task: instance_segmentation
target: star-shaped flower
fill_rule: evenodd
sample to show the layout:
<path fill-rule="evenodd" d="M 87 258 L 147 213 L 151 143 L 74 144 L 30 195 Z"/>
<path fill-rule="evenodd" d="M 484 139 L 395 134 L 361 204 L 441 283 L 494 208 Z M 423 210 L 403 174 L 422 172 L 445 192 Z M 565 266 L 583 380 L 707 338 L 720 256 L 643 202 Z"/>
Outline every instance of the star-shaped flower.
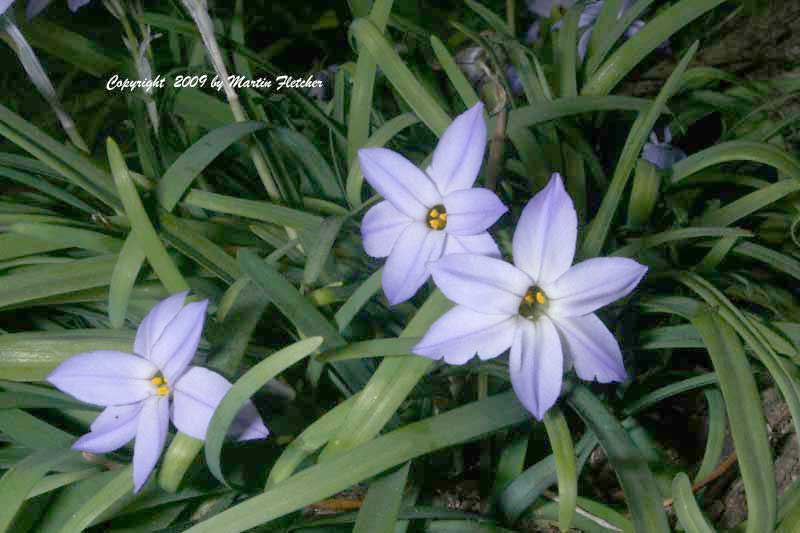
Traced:
<path fill-rule="evenodd" d="M 500 256 L 499 249 L 487 230 L 507 209 L 493 192 L 484 188 L 472 188 L 482 164 L 486 143 L 486 127 L 483 115 L 483 105 L 479 103 L 455 119 L 442 136 L 433 154 L 431 164 L 425 173 L 398 153 L 382 148 L 361 149 L 358 153 L 360 166 L 367 182 L 386 199 L 372 207 L 364 217 L 361 228 L 365 251 L 372 257 L 388 257 L 382 278 L 384 292 L 392 306 L 413 296 L 429 277 L 428 263 L 453 253 L 471 253 Z"/>
<path fill-rule="evenodd" d="M 90 426 L 90 431 L 75 442 L 72 448 L 93 453 L 105 453 L 118 449 L 135 437 L 133 464 L 134 491 L 138 492 L 154 468 L 165 444 L 170 417 L 178 430 L 192 437 L 204 440 L 211 416 L 231 385 L 223 376 L 204 368 L 189 365 L 198 347 L 204 323 L 207 300 L 183 305 L 187 291 L 164 299 L 150 311 L 139 326 L 135 337 L 134 354 L 103 350 L 77 354 L 63 361 L 46 379 L 54 386 L 84 402 L 106 407 Z M 239 413 L 230 432 L 240 440 L 266 438 L 268 431 L 252 403 L 248 402 Z"/>
<path fill-rule="evenodd" d="M 646 143 L 643 148 L 642 157 L 660 169 L 667 169 L 671 167 L 676 163 L 687 157 L 685 153 L 679 148 L 671 145 L 672 137 L 670 129 L 667 126 L 663 131 L 663 141 L 659 139 L 658 134 L 654 130 L 650 135 L 650 142 Z"/>
<path fill-rule="evenodd" d="M 560 394 L 563 371 L 573 365 L 579 378 L 601 382 L 622 381 L 626 375 L 619 346 L 613 335 L 593 311 L 630 293 L 644 276 L 646 267 L 628 258 L 593 258 L 572 266 L 577 238 L 577 216 L 571 199 L 566 192 L 560 176 L 555 173 L 547 186 L 531 199 L 523 211 L 513 237 L 514 265 L 498 259 L 470 254 L 456 254 L 441 259 L 431 266 L 433 278 L 439 289 L 457 305 L 437 320 L 413 349 L 414 353 L 453 364 L 464 364 L 476 354 L 483 360 L 497 357 L 510 347 L 510 372 L 513 388 L 523 404 L 539 420 L 554 403 Z"/>

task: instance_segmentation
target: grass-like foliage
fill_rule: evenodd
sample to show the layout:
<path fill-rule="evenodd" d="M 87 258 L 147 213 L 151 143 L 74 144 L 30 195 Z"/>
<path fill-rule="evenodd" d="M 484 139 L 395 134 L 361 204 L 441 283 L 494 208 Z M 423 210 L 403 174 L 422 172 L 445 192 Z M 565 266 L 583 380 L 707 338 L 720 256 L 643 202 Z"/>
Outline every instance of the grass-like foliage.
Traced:
<path fill-rule="evenodd" d="M 128 1 L 55 2 L 29 19 L 20 0 L 0 14 L 0 384 L 0 530 L 13 532 L 144 531 L 230 533 L 245 531 L 459 532 L 564 531 L 708 532 L 717 525 L 709 510 L 731 478 L 741 479 L 748 509 L 738 532 L 794 531 L 800 521 L 800 481 L 777 485 L 774 444 L 761 399 L 766 388 L 778 393 L 796 430 L 800 424 L 800 282 L 798 116 L 785 111 L 800 91 L 797 79 L 760 79 L 710 66 L 704 53 L 740 19 L 769 8 L 756 1 L 713 0 L 499 1 L 368 0 L 293 2 Z M 522 210 L 559 173 L 577 215 L 576 263 L 600 257 L 627 258 L 647 267 L 645 278 L 596 312 L 622 350 L 623 366 L 587 382 L 577 362 L 599 339 L 571 345 L 561 329 L 550 346 L 565 346 L 564 380 L 553 406 L 536 404 L 537 421 L 520 389 L 514 346 L 495 357 L 460 361 L 418 348 L 430 327 L 454 306 L 433 265 L 433 278 L 395 298 L 386 283 L 399 284 L 397 266 L 366 254 L 361 224 L 390 193 L 374 180 L 386 148 L 436 178 L 436 150 L 454 120 L 468 110 L 485 124 L 486 149 L 474 187 L 488 188 L 500 218 L 488 230 L 505 260 L 511 260 Z M 152 475 L 135 465 L 146 417 L 142 413 L 136 439 L 103 454 L 73 449 L 106 404 L 91 379 L 76 390 L 72 367 L 58 366 L 81 353 L 103 351 L 158 374 L 146 375 L 176 410 L 159 460 Z M 146 314 L 167 297 L 186 291 L 194 317 L 165 326 Z M 243 407 L 255 407 L 269 429 L 268 438 L 230 439 Z M 193 412 L 171 375 L 222 379 L 193 390 L 212 406 Z M 519 306 L 550 325 L 544 281 Z M 457 212 L 420 213 L 429 233 L 456 228 Z M 195 352 L 187 339 L 196 334 L 195 372 L 170 371 L 165 361 Z M 568 225 L 551 231 L 550 254 L 570 246 Z M 146 412 L 160 409 L 133 389 L 119 392 Z M 121 90 L 114 82 L 158 79 L 162 86 Z M 541 372 L 553 354 L 540 352 L 521 371 Z M 143 334 L 169 329 L 170 354 Z M 85 357 L 84 374 L 119 371 Z M 323 81 L 304 89 L 280 76 Z M 547 218 L 529 210 L 525 216 L 547 226 Z M 257 79 L 272 80 L 272 87 L 242 84 Z M 393 246 L 376 240 L 366 246 L 387 251 Z M 412 203 L 424 190 L 401 191 Z"/>

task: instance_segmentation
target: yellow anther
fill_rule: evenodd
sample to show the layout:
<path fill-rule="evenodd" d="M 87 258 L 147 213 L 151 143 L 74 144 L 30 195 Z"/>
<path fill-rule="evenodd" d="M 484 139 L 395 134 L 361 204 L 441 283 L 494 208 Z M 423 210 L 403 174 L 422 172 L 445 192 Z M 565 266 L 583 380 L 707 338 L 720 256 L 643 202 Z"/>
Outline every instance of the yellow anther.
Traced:
<path fill-rule="evenodd" d="M 524 299 L 525 303 L 530 304 L 531 304 L 534 302 L 534 298 L 530 291 L 524 295 Z"/>
<path fill-rule="evenodd" d="M 429 209 L 427 214 L 426 221 L 429 227 L 435 230 L 440 230 L 444 229 L 447 223 L 447 214 L 444 205 L 439 204 Z"/>
<path fill-rule="evenodd" d="M 165 382 L 164 378 L 160 376 L 156 376 L 151 379 L 151 383 L 157 386 L 161 385 Z"/>
<path fill-rule="evenodd" d="M 524 317 L 533 320 L 537 319 L 542 313 L 546 312 L 547 297 L 546 297 L 545 293 L 536 286 L 533 286 L 528 289 L 524 295 L 519 307 L 519 314 Z"/>
<path fill-rule="evenodd" d="M 165 396 L 169 394 L 169 387 L 165 386 L 161 386 L 157 388 L 156 393 L 156 394 L 161 396 Z"/>

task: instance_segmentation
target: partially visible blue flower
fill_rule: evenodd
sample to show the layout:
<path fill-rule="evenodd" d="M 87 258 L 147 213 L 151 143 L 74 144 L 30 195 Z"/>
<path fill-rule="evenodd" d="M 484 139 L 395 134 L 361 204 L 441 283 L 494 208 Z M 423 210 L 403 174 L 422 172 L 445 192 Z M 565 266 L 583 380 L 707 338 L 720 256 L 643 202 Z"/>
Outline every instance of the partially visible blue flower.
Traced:
<path fill-rule="evenodd" d="M 585 58 L 594 25 L 604 5 L 604 0 L 596 0 L 588 3 L 584 6 L 579 19 L 578 28 L 584 30 L 579 39 L 578 46 L 578 52 L 581 63 Z M 574 0 L 537 0 L 529 2 L 529 8 L 542 17 L 550 17 L 550 11 L 544 12 L 545 8 L 556 2 L 559 7 L 568 8 L 575 4 Z M 625 30 L 624 37 L 630 38 L 641 30 L 646 23 L 641 20 L 636 20 Z M 538 39 L 540 32 L 540 21 L 535 21 L 528 31 L 527 39 L 530 44 Z M 635 0 L 624 0 L 617 15 L 618 20 L 632 6 Z M 553 25 L 551 29 L 559 29 L 564 21 L 560 20 Z M 659 48 L 668 49 L 670 43 L 666 41 Z"/>
<path fill-rule="evenodd" d="M 527 3 L 529 10 L 541 17 L 550 18 L 554 9 L 560 9 L 565 10 L 570 8 L 575 4 L 576 0 L 528 0 Z"/>
<path fill-rule="evenodd" d="M 680 160 L 684 159 L 688 156 L 679 148 L 671 145 L 672 137 L 670 129 L 667 126 L 663 131 L 663 141 L 660 140 L 655 130 L 650 134 L 650 142 L 646 143 L 643 148 L 642 157 L 660 169 L 667 169 L 671 167 Z"/>
<path fill-rule="evenodd" d="M 388 257 L 383 271 L 382 286 L 389 302 L 393 305 L 411 298 L 429 277 L 428 263 L 448 254 L 469 253 L 500 256 L 499 249 L 487 230 L 507 209 L 493 192 L 484 188 L 472 188 L 482 164 L 487 138 L 482 104 L 478 103 L 455 119 L 442 136 L 433 154 L 431 163 L 425 172 L 396 152 L 382 148 L 366 148 L 358 151 L 360 167 L 367 181 L 385 200 L 372 207 L 364 217 L 361 228 L 365 252 L 372 257 Z"/>
<path fill-rule="evenodd" d="M 321 70 L 314 74 L 314 78 L 322 82 L 321 87 L 312 87 L 309 91 L 309 95 L 319 101 L 324 102 L 330 100 L 333 95 L 333 84 L 335 80 L 335 75 L 339 67 L 337 64 L 333 64 L 322 70 Z"/>
<path fill-rule="evenodd" d="M 204 441 L 210 420 L 216 408 L 231 386 L 225 378 L 216 373 L 201 367 L 188 367 L 200 342 L 208 300 L 184 304 L 186 291 L 163 300 L 150 311 L 139 326 L 135 337 L 133 354 L 107 350 L 80 353 L 63 361 L 47 378 L 50 383 L 81 401 L 106 407 L 90 426 L 90 431 L 75 442 L 72 448 L 93 453 L 107 453 L 123 446 L 135 437 L 133 464 L 134 492 L 138 492 L 154 468 L 165 444 L 170 417 L 180 432 Z M 240 411 L 230 431 L 240 440 L 266 438 L 268 431 L 252 403 L 248 402 Z"/>
<path fill-rule="evenodd" d="M 564 371 L 573 366 L 579 378 L 605 383 L 624 380 L 626 375 L 619 346 L 613 335 L 593 312 L 630 293 L 646 273 L 646 267 L 630 259 L 617 257 L 590 259 L 572 266 L 577 239 L 577 217 L 572 200 L 566 192 L 560 176 L 555 173 L 547 186 L 530 200 L 524 209 L 513 236 L 513 265 L 499 259 L 471 254 L 455 254 L 442 258 L 430 267 L 437 287 L 457 305 L 437 320 L 413 349 L 414 353 L 453 364 L 464 364 L 475 355 L 484 360 L 496 357 L 510 348 L 509 368 L 513 387 L 520 400 L 536 418 L 541 419 L 559 397 Z"/>
<path fill-rule="evenodd" d="M 28 0 L 26 7 L 26 14 L 29 19 L 33 18 L 46 8 L 53 0 Z M 67 0 L 70 10 L 74 12 L 81 7 L 89 3 L 92 0 Z M 15 0 L 0 0 L 0 16 L 13 4 Z"/>

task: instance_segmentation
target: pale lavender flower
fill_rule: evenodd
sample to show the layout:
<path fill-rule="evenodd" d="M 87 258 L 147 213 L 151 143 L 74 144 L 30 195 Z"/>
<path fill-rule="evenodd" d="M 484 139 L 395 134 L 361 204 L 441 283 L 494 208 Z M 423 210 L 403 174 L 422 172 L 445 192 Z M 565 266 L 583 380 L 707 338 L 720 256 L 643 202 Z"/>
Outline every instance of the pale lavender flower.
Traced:
<path fill-rule="evenodd" d="M 47 7 L 53 0 L 28 0 L 26 7 L 26 14 L 29 20 L 30 19 L 37 15 Z M 81 7 L 89 3 L 92 0 L 68 0 L 68 5 L 71 11 L 75 12 Z M 0 16 L 13 4 L 15 0 L 0 0 Z"/>
<path fill-rule="evenodd" d="M 554 8 L 564 10 L 568 9 L 575 4 L 576 0 L 528 0 L 527 3 L 529 10 L 541 17 L 550 18 Z"/>
<path fill-rule="evenodd" d="M 486 127 L 483 115 L 483 105 L 478 103 L 455 119 L 443 134 L 433 154 L 431 163 L 425 172 L 396 152 L 382 148 L 361 149 L 358 153 L 361 170 L 372 187 L 386 199 L 366 212 L 361 228 L 365 251 L 372 257 L 388 257 L 382 277 L 383 290 L 392 306 L 413 296 L 429 277 L 428 263 L 453 253 L 469 253 L 500 256 L 499 249 L 487 230 L 507 209 L 493 192 L 484 188 L 472 188 L 482 164 L 486 143 Z"/>
<path fill-rule="evenodd" d="M 630 293 L 646 273 L 646 267 L 630 259 L 617 257 L 590 259 L 572 266 L 577 239 L 577 217 L 572 200 L 566 192 L 560 176 L 555 173 L 547 186 L 531 199 L 523 211 L 513 237 L 514 265 L 498 259 L 470 254 L 458 254 L 442 258 L 430 267 L 437 287 L 457 305 L 437 320 L 413 349 L 414 353 L 453 364 L 464 364 L 476 354 L 483 360 L 496 357 L 510 348 L 509 366 L 512 385 L 519 399 L 536 418 L 540 419 L 559 397 L 563 371 L 573 366 L 579 378 L 605 383 L 626 378 L 619 344 L 594 311 Z"/>
<path fill-rule="evenodd" d="M 650 137 L 650 142 L 646 143 L 643 148 L 642 157 L 660 169 L 667 169 L 671 167 L 680 160 L 684 159 L 688 156 L 679 148 L 671 145 L 672 137 L 670 129 L 667 126 L 663 131 L 663 141 L 659 140 L 659 137 L 655 131 L 651 132 Z"/>
<path fill-rule="evenodd" d="M 578 46 L 578 52 L 581 63 L 585 58 L 594 25 L 604 5 L 604 0 L 596 0 L 586 4 L 583 9 L 579 18 L 578 28 L 584 30 L 579 39 Z M 625 30 L 624 35 L 626 38 L 630 38 L 641 30 L 644 26 L 645 22 L 641 20 L 636 20 Z M 625 11 L 631 7 L 635 0 L 625 0 L 621 5 L 617 15 L 617 19 L 621 18 Z M 551 27 L 558 30 L 561 26 L 563 21 L 559 21 Z M 668 40 L 659 47 L 665 50 L 669 45 Z M 531 27 L 531 31 L 538 39 L 538 26 L 535 32 Z"/>
<path fill-rule="evenodd" d="M 81 401 L 106 407 L 90 426 L 90 431 L 75 442 L 72 448 L 93 453 L 107 453 L 123 446 L 135 437 L 133 464 L 134 492 L 138 492 L 154 468 L 165 444 L 170 417 L 178 430 L 196 439 L 204 440 L 211 416 L 231 385 L 224 377 L 203 367 L 189 366 L 199 344 L 208 300 L 183 305 L 188 291 L 171 296 L 158 304 L 145 316 L 136 333 L 133 354 L 107 350 L 80 353 L 65 360 L 46 378 L 50 383 Z M 248 401 L 239 412 L 230 432 L 240 440 L 264 438 L 269 434 L 253 404 Z"/>

